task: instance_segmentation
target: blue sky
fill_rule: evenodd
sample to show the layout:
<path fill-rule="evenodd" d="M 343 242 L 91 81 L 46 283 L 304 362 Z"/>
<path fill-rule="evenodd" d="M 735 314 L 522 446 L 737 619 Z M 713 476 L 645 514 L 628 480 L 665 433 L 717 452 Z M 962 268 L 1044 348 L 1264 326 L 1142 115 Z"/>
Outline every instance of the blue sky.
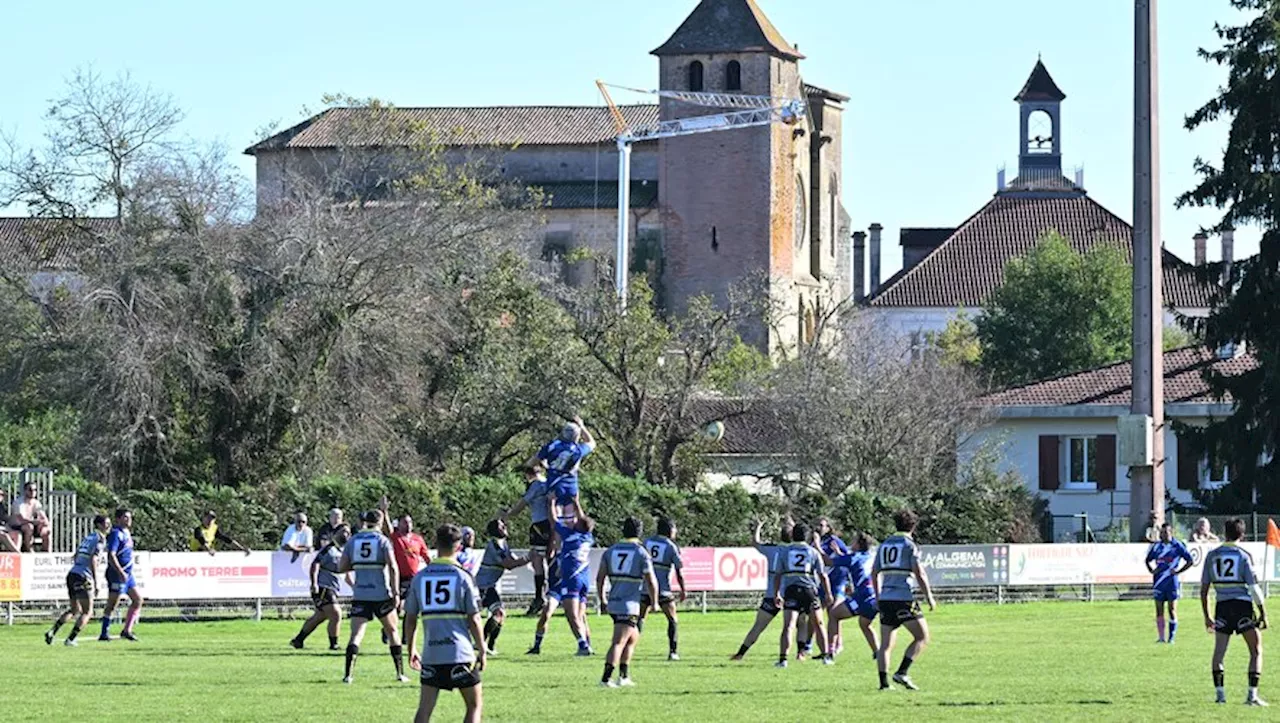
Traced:
<path fill-rule="evenodd" d="M 652 0 L 636 4 L 587 0 L 497 0 L 465 2 L 389 0 L 363 5 L 347 1 L 178 3 L 9 0 L 2 13 L 9 31 L 0 50 L 0 66 L 9 70 L 0 87 L 0 127 L 27 142 L 39 140 L 42 113 L 76 67 L 89 66 L 107 75 L 123 71 L 172 95 L 187 112 L 186 135 L 225 143 L 247 176 L 253 174 L 250 159 L 239 154 L 265 125 L 291 125 L 327 91 L 383 98 L 401 105 L 597 104 L 596 78 L 641 88 L 656 85 L 657 61 L 647 53 L 666 39 L 696 4 L 695 0 Z M 902 226 L 956 226 L 991 197 L 1001 164 L 1015 171 L 1018 148 L 1016 94 L 1040 54 L 1064 93 L 1063 149 L 1066 171 L 1082 165 L 1089 194 L 1126 220 L 1131 213 L 1132 3 L 1127 0 L 758 0 L 784 36 L 808 56 L 801 68 L 807 81 L 851 95 L 844 121 L 845 202 L 858 229 L 878 221 L 886 226 L 885 277 L 898 266 L 897 229 Z M 1193 185 L 1192 162 L 1198 154 L 1216 160 L 1226 139 L 1225 125 L 1188 134 L 1181 119 L 1211 95 L 1226 73 L 1196 58 L 1196 48 L 1216 45 L 1213 22 L 1237 19 L 1226 0 L 1164 0 L 1160 21 L 1163 237 L 1171 250 L 1190 259 L 1192 234 L 1216 219 L 1215 211 L 1173 210 L 1173 198 Z M 1237 255 L 1255 252 L 1258 234 L 1243 229 L 1237 237 Z M 1218 258 L 1216 239 L 1210 242 L 1210 259 Z"/>

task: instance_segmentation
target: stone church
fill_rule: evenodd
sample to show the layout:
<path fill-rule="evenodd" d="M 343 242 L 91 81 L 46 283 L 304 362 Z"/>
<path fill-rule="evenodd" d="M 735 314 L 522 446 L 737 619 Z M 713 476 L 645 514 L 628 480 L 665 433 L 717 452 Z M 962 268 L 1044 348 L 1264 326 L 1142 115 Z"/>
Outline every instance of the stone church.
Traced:
<path fill-rule="evenodd" d="M 655 269 L 664 307 L 678 315 L 694 295 L 706 294 L 722 300 L 731 286 L 750 274 L 768 273 L 774 305 L 785 312 L 771 323 L 762 317 L 742 329 L 745 340 L 763 350 L 812 339 L 815 322 L 826 306 L 851 294 L 849 217 L 841 202 L 842 114 L 847 97 L 804 82 L 799 64 L 805 57 L 781 35 L 754 0 L 701 0 L 674 33 L 651 53 L 658 58 L 658 88 L 665 90 L 727 92 L 807 100 L 809 115 L 802 124 L 753 127 L 638 143 L 633 148 L 630 215 L 633 270 Z M 256 158 L 258 207 L 261 211 L 289 196 L 291 180 L 318 170 L 342 148 L 365 146 L 372 150 L 430 139 L 445 146 L 446 157 L 487 157 L 506 179 L 542 189 L 547 203 L 539 210 L 544 259 L 588 248 L 597 259 L 612 259 L 616 243 L 617 156 L 614 125 L 607 107 L 600 107 L 527 106 L 397 108 L 392 111 L 412 123 L 420 138 L 386 138 L 349 132 L 353 122 L 367 109 L 331 108 L 248 148 L 246 152 Z M 663 120 L 725 112 L 663 98 L 659 104 L 621 106 L 628 123 L 637 128 Z M 579 268 L 569 280 L 580 284 L 586 277 Z"/>

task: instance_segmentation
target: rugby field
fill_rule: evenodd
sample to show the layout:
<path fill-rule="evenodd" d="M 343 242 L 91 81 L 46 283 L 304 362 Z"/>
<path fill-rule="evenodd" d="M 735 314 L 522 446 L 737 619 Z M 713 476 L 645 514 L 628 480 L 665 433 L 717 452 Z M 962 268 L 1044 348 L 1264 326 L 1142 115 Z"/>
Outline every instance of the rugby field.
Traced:
<path fill-rule="evenodd" d="M 522 655 L 532 639 L 532 622 L 521 618 L 508 623 L 483 679 L 486 721 L 785 721 L 866 718 L 877 720 L 1126 720 L 1198 717 L 1264 719 L 1268 710 L 1244 708 L 1246 651 L 1237 639 L 1227 659 L 1228 706 L 1213 706 L 1208 666 L 1212 637 L 1201 628 L 1197 600 L 1187 600 L 1176 645 L 1157 645 L 1149 602 L 941 606 L 930 618 L 935 642 L 911 672 L 922 691 L 877 692 L 874 663 L 854 628 L 846 633 L 846 649 L 832 668 L 810 661 L 775 670 L 778 623 L 773 624 L 742 664 L 729 662 L 752 618 L 751 612 L 685 614 L 681 625 L 681 662 L 666 662 L 665 620 L 651 620 L 631 672 L 639 686 L 631 689 L 600 689 L 598 685 L 609 628 L 606 618 L 592 617 L 596 658 L 578 658 L 562 618 L 556 617 L 540 658 Z M 45 647 L 42 625 L 0 626 L 0 669 L 8 692 L 4 720 L 137 720 L 153 721 L 410 720 L 417 701 L 417 683 L 396 684 L 387 650 L 372 634 L 358 664 L 354 686 L 341 685 L 343 654 L 329 652 L 322 628 L 301 652 L 287 646 L 298 622 L 270 620 L 209 623 L 140 624 L 140 643 L 94 641 L 96 627 L 86 630 L 79 648 Z M 435 720 L 460 719 L 462 704 L 454 693 L 443 697 Z M 1261 694 L 1280 705 L 1280 685 L 1264 673 Z"/>

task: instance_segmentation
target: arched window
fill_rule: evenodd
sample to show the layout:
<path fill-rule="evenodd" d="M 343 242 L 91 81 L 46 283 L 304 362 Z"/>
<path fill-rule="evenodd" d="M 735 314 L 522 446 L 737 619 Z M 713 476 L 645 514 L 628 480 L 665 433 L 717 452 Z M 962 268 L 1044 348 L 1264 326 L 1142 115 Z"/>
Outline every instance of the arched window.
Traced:
<path fill-rule="evenodd" d="M 740 91 L 742 88 L 741 73 L 741 65 L 739 61 L 733 60 L 726 65 L 726 90 L 731 91 Z"/>
<path fill-rule="evenodd" d="M 699 61 L 694 61 L 689 65 L 688 72 L 688 83 L 690 91 L 702 91 L 704 88 L 704 65 Z"/>

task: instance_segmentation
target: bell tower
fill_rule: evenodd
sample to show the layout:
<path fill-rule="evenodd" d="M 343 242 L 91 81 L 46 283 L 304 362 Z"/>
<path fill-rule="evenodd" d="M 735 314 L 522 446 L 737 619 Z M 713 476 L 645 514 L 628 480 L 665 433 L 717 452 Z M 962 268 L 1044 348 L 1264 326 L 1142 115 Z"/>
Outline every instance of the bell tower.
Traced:
<path fill-rule="evenodd" d="M 1019 180 L 1025 183 L 1056 181 L 1062 177 L 1061 133 L 1061 104 L 1066 97 L 1053 80 L 1042 61 L 1038 59 L 1030 76 L 1014 100 L 1019 104 L 1020 116 Z"/>

